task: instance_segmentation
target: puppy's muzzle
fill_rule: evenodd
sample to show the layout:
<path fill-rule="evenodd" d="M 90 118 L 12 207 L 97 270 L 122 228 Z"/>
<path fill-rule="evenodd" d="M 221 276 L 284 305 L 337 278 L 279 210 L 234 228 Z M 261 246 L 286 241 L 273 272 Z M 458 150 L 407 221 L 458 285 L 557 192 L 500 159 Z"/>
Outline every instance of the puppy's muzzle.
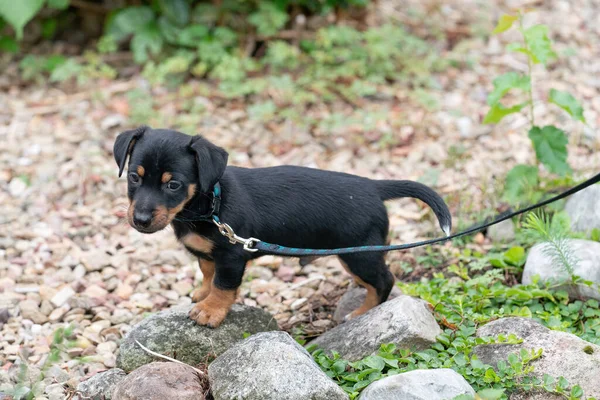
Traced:
<path fill-rule="evenodd" d="M 136 211 L 138 210 L 134 211 L 133 219 L 133 223 L 135 228 L 140 228 L 145 230 L 149 228 L 151 226 L 152 222 L 153 216 L 151 211 Z"/>

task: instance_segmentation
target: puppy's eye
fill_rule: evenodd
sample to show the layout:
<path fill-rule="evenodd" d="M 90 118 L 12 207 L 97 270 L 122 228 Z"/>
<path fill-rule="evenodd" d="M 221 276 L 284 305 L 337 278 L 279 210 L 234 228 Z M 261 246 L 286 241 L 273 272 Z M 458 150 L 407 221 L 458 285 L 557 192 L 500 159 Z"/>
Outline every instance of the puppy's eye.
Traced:
<path fill-rule="evenodd" d="M 181 188 L 182 184 L 180 182 L 171 180 L 166 185 L 169 190 L 175 191 Z"/>
<path fill-rule="evenodd" d="M 133 172 L 128 174 L 129 180 L 132 183 L 136 184 L 140 182 L 140 178 L 138 174 Z"/>

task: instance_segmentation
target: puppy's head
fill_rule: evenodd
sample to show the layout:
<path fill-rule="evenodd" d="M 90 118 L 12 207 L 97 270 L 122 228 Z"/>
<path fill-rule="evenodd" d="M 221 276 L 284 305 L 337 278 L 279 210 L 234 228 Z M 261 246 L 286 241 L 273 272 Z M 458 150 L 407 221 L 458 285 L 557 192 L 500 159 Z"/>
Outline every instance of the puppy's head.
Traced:
<path fill-rule="evenodd" d="M 148 127 L 141 127 L 134 130 L 126 131 L 118 135 L 114 145 L 114 156 L 119 168 L 119 176 L 121 176 L 129 156 L 128 181 L 128 195 L 130 202 L 128 213 L 128 221 L 133 228 L 144 233 L 152 233 L 162 229 L 172 222 L 197 192 L 209 193 L 225 171 L 228 155 L 226 151 L 200 136 L 191 137 L 179 132 L 163 129 L 152 129 Z"/>

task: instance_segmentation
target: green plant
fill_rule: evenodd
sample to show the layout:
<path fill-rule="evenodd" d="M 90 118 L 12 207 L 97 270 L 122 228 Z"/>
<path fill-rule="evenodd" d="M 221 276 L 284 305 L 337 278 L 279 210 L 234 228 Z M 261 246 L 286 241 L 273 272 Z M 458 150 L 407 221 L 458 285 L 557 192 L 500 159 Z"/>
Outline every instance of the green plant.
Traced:
<path fill-rule="evenodd" d="M 543 253 L 552 260 L 552 265 L 557 266 L 567 273 L 570 277 L 574 277 L 574 268 L 578 262 L 577 258 L 569 244 L 570 232 L 568 221 L 565 221 L 558 217 L 550 218 L 543 214 L 529 213 L 523 225 L 526 233 L 536 241 L 542 243 L 543 249 Z"/>
<path fill-rule="evenodd" d="M 50 367 L 63 360 L 69 358 L 67 350 L 77 344 L 73 334 L 74 326 L 70 325 L 56 329 L 52 337 L 52 341 L 50 344 L 50 350 L 39 370 L 32 368 L 25 359 L 22 359 L 19 368 L 16 385 L 13 387 L 0 387 L 0 391 L 7 393 L 15 400 L 31 400 L 43 395 L 45 387 L 45 381 L 46 375 Z"/>
<path fill-rule="evenodd" d="M 522 43 L 513 43 L 506 48 L 510 51 L 523 53 L 527 59 L 528 71 L 526 75 L 515 72 L 508 72 L 498 77 L 493 81 L 494 89 L 489 95 L 487 101 L 490 109 L 484 119 L 484 123 L 490 124 L 499 122 L 508 115 L 526 110 L 530 124 L 528 135 L 534 148 L 538 162 L 544 165 L 548 172 L 562 176 L 569 175 L 572 171 L 567 161 L 567 147 L 568 139 L 565 132 L 553 125 L 541 126 L 536 125 L 534 109 L 535 105 L 532 68 L 534 64 L 546 65 L 557 56 L 552 47 L 552 43 L 548 35 L 548 27 L 544 25 L 537 25 L 526 28 L 523 23 L 523 13 L 519 11 L 516 15 L 503 15 L 493 33 L 498 34 L 511 29 L 515 23 L 522 37 Z M 527 193 L 538 187 L 539 181 L 539 170 L 537 166 L 517 165 L 507 174 L 504 198 L 513 203 L 525 197 Z M 549 102 L 559 107 L 568 113 L 573 119 L 586 123 L 582 107 L 572 95 L 567 92 L 551 89 L 548 96 Z M 521 101 L 511 105 L 506 105 L 502 102 L 508 93 L 518 91 L 523 94 Z"/>
<path fill-rule="evenodd" d="M 513 335 L 500 335 L 496 338 L 476 337 L 477 326 L 496 319 L 509 316 L 516 316 L 532 318 L 552 329 L 567 331 L 593 342 L 600 343 L 599 305 L 595 300 L 571 302 L 565 291 L 556 291 L 555 286 L 538 284 L 510 286 L 504 285 L 492 269 L 466 281 L 445 278 L 441 273 L 435 274 L 433 279 L 410 284 L 399 284 L 405 294 L 422 298 L 431 304 L 434 315 L 445 331 L 429 349 L 422 351 L 397 348 L 394 344 L 382 345 L 379 353 L 356 362 L 347 362 L 334 353 L 329 355 L 320 350 L 308 346 L 315 360 L 327 374 L 333 379 L 354 399 L 367 384 L 384 377 L 416 369 L 441 368 L 452 368 L 462 375 L 480 393 L 478 399 L 505 399 L 516 391 L 540 390 L 561 395 L 567 399 L 583 399 L 581 387 L 577 385 L 571 386 L 564 378 L 545 376 L 540 379 L 532 376 L 533 368 L 531 362 L 543 355 L 541 350 L 522 350 L 518 353 L 510 355 L 507 362 L 500 361 L 496 366 L 485 365 L 475 356 L 474 347 L 496 343 L 516 344 L 522 341 Z M 520 250 L 513 250 L 509 257 L 521 262 Z"/>
<path fill-rule="evenodd" d="M 44 5 L 47 5 L 48 7 L 62 10 L 69 6 L 70 0 L 23 0 L 16 2 L 3 1 L 0 5 L 0 16 L 15 29 L 16 39 L 19 40 L 23 38 L 23 30 L 26 24 L 41 10 Z"/>
<path fill-rule="evenodd" d="M 41 56 L 29 55 L 23 58 L 19 64 L 21 75 L 24 80 L 33 81 L 41 84 L 45 79 L 47 73 L 51 82 L 63 82 L 74 77 L 79 84 L 83 84 L 91 79 L 105 78 L 113 80 L 116 76 L 116 71 L 105 63 L 102 60 L 96 53 L 90 52 L 86 52 L 83 56 L 83 62 L 80 62 L 73 58 L 69 58 L 59 55 L 55 55 L 47 57 Z"/>

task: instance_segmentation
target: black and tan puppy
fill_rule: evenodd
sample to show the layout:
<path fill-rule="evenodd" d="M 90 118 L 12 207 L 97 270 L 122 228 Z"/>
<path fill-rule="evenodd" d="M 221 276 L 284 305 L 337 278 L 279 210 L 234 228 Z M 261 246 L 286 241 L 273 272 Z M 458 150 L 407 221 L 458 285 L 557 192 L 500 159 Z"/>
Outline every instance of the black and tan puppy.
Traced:
<path fill-rule="evenodd" d="M 293 247 L 323 249 L 367 245 L 384 245 L 388 234 L 388 217 L 383 201 L 403 197 L 412 197 L 422 200 L 432 208 L 443 230 L 448 233 L 451 227 L 451 216 L 445 203 L 433 190 L 419 183 L 403 180 L 373 180 L 348 174 L 293 166 L 251 169 L 227 166 L 228 152 L 199 136 L 192 137 L 170 130 L 142 127 L 119 134 L 114 145 L 114 156 L 122 175 L 129 155 L 128 182 L 128 220 L 132 227 L 143 233 L 153 233 L 171 224 L 179 241 L 197 257 L 204 277 L 201 287 L 193 293 L 194 307 L 189 315 L 200 324 L 216 327 L 223 321 L 235 299 L 248 261 L 262 254 L 246 252 L 241 245 L 231 245 L 211 221 L 202 221 L 199 217 L 211 213 L 214 185 L 219 182 L 222 192 L 219 219 L 228 224 L 242 237 L 255 237 L 267 242 Z M 360 285 L 367 289 L 366 301 L 350 317 L 362 314 L 387 299 L 395 280 L 384 262 L 384 253 L 370 252 L 340 256 L 342 263 Z"/>

